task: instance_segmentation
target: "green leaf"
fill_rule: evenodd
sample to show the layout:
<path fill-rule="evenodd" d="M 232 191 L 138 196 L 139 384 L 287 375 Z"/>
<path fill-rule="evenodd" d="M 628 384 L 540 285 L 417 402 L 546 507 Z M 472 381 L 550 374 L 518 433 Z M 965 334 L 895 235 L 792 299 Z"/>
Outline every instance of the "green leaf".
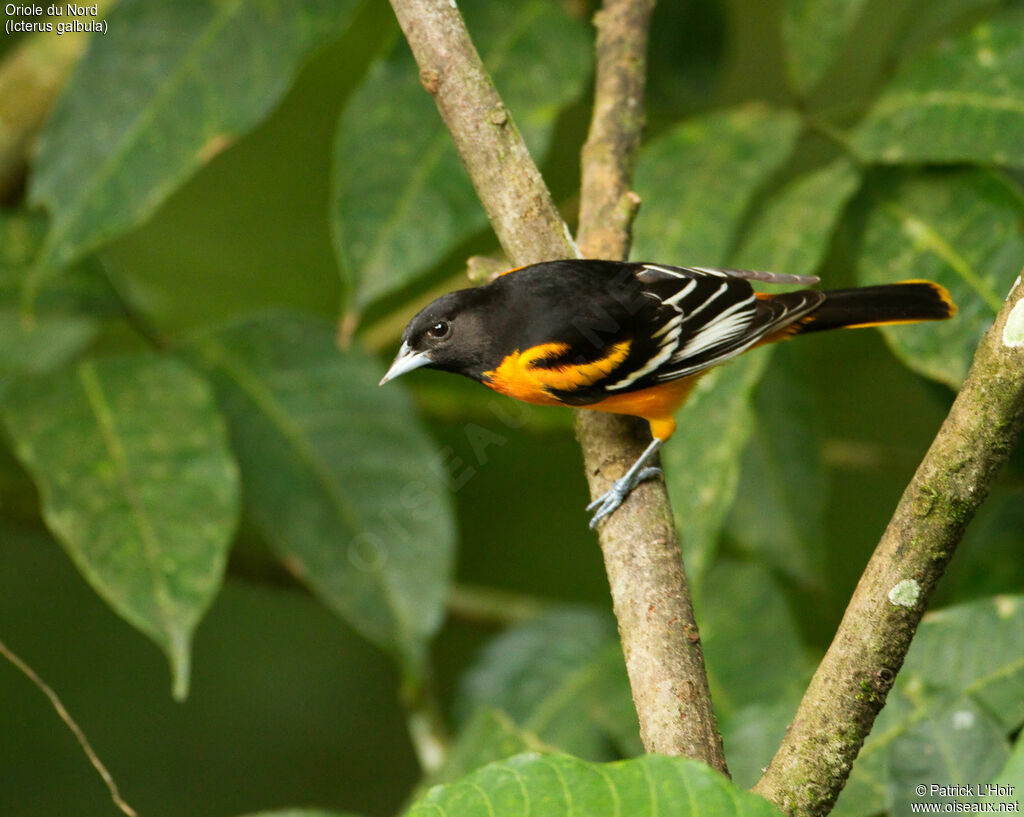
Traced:
<path fill-rule="evenodd" d="M 1024 251 L 1024 200 L 1019 189 L 1007 179 L 987 171 L 970 169 L 886 175 L 874 188 L 867 200 L 869 210 L 857 265 L 858 282 L 865 285 L 913 279 L 929 279 L 947 287 L 960 312 L 951 320 L 912 328 L 887 326 L 882 330 L 893 351 L 910 368 L 958 389 L 972 359 L 976 346 L 1002 304 L 1006 292 L 1019 273 Z"/>
<path fill-rule="evenodd" d="M 804 584 L 813 584 L 819 572 L 822 516 L 824 512 L 823 475 L 815 432 L 814 403 L 792 364 L 792 349 L 783 349 L 781 357 L 791 365 L 776 365 L 755 393 L 756 428 L 739 468 L 739 484 L 730 492 L 738 497 L 728 526 L 743 547 Z M 848 160 L 840 159 L 821 169 L 790 182 L 771 198 L 760 212 L 731 263 L 742 268 L 766 269 L 801 275 L 814 275 L 821 263 L 847 202 L 861 183 L 861 174 Z M 750 432 L 750 409 L 736 407 L 741 414 L 733 449 L 739 451 Z"/>
<path fill-rule="evenodd" d="M 796 113 L 771 109 L 759 103 L 691 118 L 643 147 L 639 153 L 634 185 L 644 201 L 634 228 L 633 257 L 639 260 L 672 264 L 718 265 L 725 262 L 753 196 L 792 153 L 801 123 Z"/>
<path fill-rule="evenodd" d="M 887 163 L 964 162 L 1024 166 L 1024 13 L 1017 11 L 983 21 L 967 34 L 941 41 L 938 45 L 909 59 L 889 84 L 853 134 L 852 147 L 863 160 Z"/>
<path fill-rule="evenodd" d="M 184 697 L 188 689 L 191 639 L 195 627 L 219 589 L 239 510 L 238 470 L 228 447 L 226 430 L 207 383 L 175 359 L 140 355 L 88 362 L 35 379 L 23 379 L 5 393 L 0 411 L 17 455 L 40 488 L 45 521 L 86 578 L 116 612 L 155 641 L 167 653 L 173 672 L 175 697 Z"/>
<path fill-rule="evenodd" d="M 30 201 L 47 209 L 54 220 L 38 261 L 35 282 L 148 218 L 194 171 L 264 118 L 284 95 L 307 56 L 322 43 L 339 34 L 356 7 L 355 0 L 272 0 L 252 4 L 242 0 L 161 2 L 122 0 L 108 16 L 109 32 L 93 40 L 42 135 L 30 187 Z"/>
<path fill-rule="evenodd" d="M 430 781 L 432 785 L 454 781 L 489 763 L 501 760 L 529 750 L 539 751 L 544 748 L 536 737 L 520 728 L 502 711 L 480 707 L 460 732 L 457 739 L 448 751 L 444 765 Z"/>
<path fill-rule="evenodd" d="M 769 802 L 754 794 L 737 789 L 723 776 L 698 761 L 654 755 L 606 764 L 593 764 L 569 756 L 524 754 L 485 767 L 455 783 L 434 788 L 406 813 L 406 817 L 469 817 L 542 815 L 546 817 L 577 815 L 629 815 L 633 817 L 653 817 L 660 814 L 675 817 L 777 817 L 781 814 Z"/>
<path fill-rule="evenodd" d="M 851 777 L 833 813 L 845 817 L 883 812 L 904 813 L 907 784 L 957 782 L 954 769 L 984 775 L 969 782 L 991 779 L 1006 755 L 1005 737 L 1024 723 L 1024 596 L 999 596 L 927 614 L 922 622 L 894 688 L 852 770 Z M 923 755 L 923 747 L 929 740 L 946 750 Z M 965 734 L 962 746 L 954 740 L 956 731 L 980 730 L 978 735 Z M 998 734 L 1002 743 L 992 743 Z"/>
<path fill-rule="evenodd" d="M 549 612 L 536 620 L 511 629 L 494 639 L 462 680 L 459 708 L 465 714 L 481 708 L 498 708 L 508 713 L 519 726 L 559 749 L 592 758 L 609 758 L 609 739 L 616 741 L 624 752 L 640 753 L 637 722 L 622 654 L 611 616 L 584 609 L 565 609 Z"/>
<path fill-rule="evenodd" d="M 750 444 L 743 456 L 736 499 L 727 521 L 727 529 L 741 550 L 806 587 L 819 586 L 822 578 L 827 476 L 821 455 L 822 425 L 811 383 L 812 374 L 799 367 L 798 348 L 787 344 L 776 350 L 772 370 L 760 383 L 754 395 L 756 422 Z"/>
<path fill-rule="evenodd" d="M 458 244 L 486 226 L 485 214 L 431 98 L 420 85 L 419 72 L 406 44 L 400 41 L 390 56 L 380 59 L 342 113 L 337 132 L 333 163 L 332 230 L 337 257 L 351 284 L 350 301 L 357 311 L 380 297 L 418 280 Z M 478 0 L 459 4 L 478 49 L 515 122 L 535 157 L 545 155 L 556 118 L 564 106 L 579 95 L 589 74 L 590 44 L 585 24 L 567 15 L 562 5 L 552 0 L 499 3 Z"/>
<path fill-rule="evenodd" d="M 912 724 L 893 746 L 889 754 L 889 782 L 888 799 L 898 814 L 913 802 L 928 802 L 944 804 L 954 799 L 974 799 L 969 797 L 961 798 L 929 791 L 924 797 L 917 792 L 923 781 L 976 786 L 980 782 L 990 780 L 1006 763 L 1009 752 L 1005 733 L 995 719 L 968 696 L 932 712 L 926 717 Z"/>
<path fill-rule="evenodd" d="M 14 374 L 38 374 L 53 370 L 72 359 L 95 339 L 99 327 L 96 321 L 86 316 L 69 316 L 38 315 L 28 320 L 14 303 L 0 303 L 0 376 Z"/>
<path fill-rule="evenodd" d="M 699 588 L 703 577 L 713 560 L 727 512 L 732 504 L 739 481 L 741 456 L 749 441 L 754 428 L 752 394 L 769 361 L 768 350 L 757 350 L 710 372 L 699 380 L 688 402 L 675 416 L 679 428 L 660 454 L 665 467 L 667 486 L 677 524 L 681 532 L 688 576 L 695 588 Z"/>
<path fill-rule="evenodd" d="M 919 712 L 931 703 L 927 692 L 922 696 L 919 686 L 926 690 L 941 689 L 968 696 L 996 717 L 1006 734 L 1024 725 L 1024 596 L 997 596 L 990 599 L 943 609 L 927 616 L 919 631 L 900 676 L 902 683 L 896 690 L 897 696 L 905 696 Z"/>
<path fill-rule="evenodd" d="M 861 183 L 861 174 L 853 164 L 845 159 L 840 159 L 821 169 L 791 181 L 769 200 L 766 206 L 759 212 L 740 249 L 731 259 L 731 263 L 739 268 L 762 269 L 797 275 L 813 275 L 821 263 L 844 208 Z"/>
<path fill-rule="evenodd" d="M 100 328 L 100 318 L 122 313 L 121 307 L 95 260 L 79 264 L 73 275 L 53 281 L 40 292 L 31 315 L 26 314 L 21 307 L 21 292 L 46 228 L 45 219 L 19 214 L 0 213 L 0 375 L 44 373 L 67 363 L 93 342 Z"/>
<path fill-rule="evenodd" d="M 923 3 L 919 2 L 915 3 L 899 47 L 902 53 L 909 53 L 929 44 L 943 34 L 954 33 L 957 27 L 963 28 L 963 22 L 976 20 L 983 15 L 991 16 L 1001 8 L 1009 8 L 1017 0 L 929 0 Z"/>
<path fill-rule="evenodd" d="M 441 465 L 402 388 L 378 388 L 380 363 L 355 349 L 339 354 L 330 324 L 311 318 L 275 313 L 244 320 L 196 336 L 189 347 L 211 378 L 228 419 L 245 486 L 247 512 L 286 564 L 332 609 L 366 637 L 403 660 L 403 669 L 415 677 L 419 671 L 427 641 L 439 628 L 452 568 L 454 529 L 450 499 Z"/>
<path fill-rule="evenodd" d="M 1014 794 L 1024 793 L 1024 740 L 1018 735 L 1014 748 L 1005 766 L 996 778 L 994 782 L 1000 785 L 1009 785 L 1014 787 Z"/>
<path fill-rule="evenodd" d="M 1020 557 L 1021 532 L 1024 528 L 1024 489 L 1016 488 L 1001 495 L 996 492 L 988 499 L 966 532 L 958 558 L 948 567 L 941 589 L 955 599 L 975 598 L 1024 587 L 1024 561 Z"/>
<path fill-rule="evenodd" d="M 803 650 L 797 627 L 781 588 L 766 569 L 758 565 L 726 561 L 716 564 L 708 573 L 704 582 L 698 611 L 709 679 L 717 712 L 726 720 L 739 709 L 755 703 L 766 704 L 798 700 L 809 677 L 805 678 Z"/>
<path fill-rule="evenodd" d="M 850 31 L 864 7 L 864 0 L 785 0 L 783 8 L 782 32 L 786 49 L 787 67 L 790 79 L 795 89 L 803 96 L 814 89 L 836 60 Z"/>

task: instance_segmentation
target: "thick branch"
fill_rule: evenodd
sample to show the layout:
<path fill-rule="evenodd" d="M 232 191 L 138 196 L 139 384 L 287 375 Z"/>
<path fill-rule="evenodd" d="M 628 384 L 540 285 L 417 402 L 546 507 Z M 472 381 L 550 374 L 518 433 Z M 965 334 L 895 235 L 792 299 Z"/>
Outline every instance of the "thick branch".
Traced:
<path fill-rule="evenodd" d="M 445 0 L 391 0 L 395 14 L 418 63 L 421 83 L 433 97 L 504 251 L 514 263 L 523 265 L 551 259 L 577 257 L 578 252 L 535 164 L 532 160 L 518 130 L 480 60 L 456 5 Z"/>
<path fill-rule="evenodd" d="M 755 790 L 793 815 L 823 815 L 829 812 L 901 666 L 929 598 L 969 523 L 1024 427 L 1024 286 L 1018 278 L 995 322 L 979 346 L 967 378 L 946 419 L 903 496 L 858 585 L 834 639 L 814 677 L 781 746 Z"/>
<path fill-rule="evenodd" d="M 702 652 L 672 515 L 663 481 L 641 484 L 633 498 L 601 524 L 600 538 L 643 741 L 647 751 L 699 758 L 725 772 L 726 766 L 709 693 Z M 579 243 L 585 257 L 625 259 L 630 241 L 630 226 L 640 200 L 630 189 L 634 158 L 643 128 L 643 97 L 646 69 L 647 34 L 654 0 L 607 0 L 597 18 L 597 65 L 594 111 L 588 138 L 584 148 Z M 583 411 L 577 412 L 577 432 L 593 497 L 602 495 L 646 446 L 651 437 L 643 426 L 622 417 Z"/>
<path fill-rule="evenodd" d="M 658 751 L 697 757 L 725 769 L 707 690 L 707 684 L 670 510 L 662 483 L 643 484 L 604 524 L 601 537 L 646 746 Z M 508 258 L 519 264 L 579 255 L 518 132 L 479 59 L 456 7 L 447 0 L 390 0 L 415 57 L 424 87 L 432 94 Z M 614 1 L 600 20 L 598 107 L 587 152 L 581 234 L 590 254 L 612 258 L 625 256 L 629 226 L 636 199 L 627 191 L 633 153 L 639 136 L 647 23 L 651 2 Z M 621 418 L 600 416 L 581 421 L 580 433 L 593 489 L 607 485 L 641 450 L 634 426 Z"/>

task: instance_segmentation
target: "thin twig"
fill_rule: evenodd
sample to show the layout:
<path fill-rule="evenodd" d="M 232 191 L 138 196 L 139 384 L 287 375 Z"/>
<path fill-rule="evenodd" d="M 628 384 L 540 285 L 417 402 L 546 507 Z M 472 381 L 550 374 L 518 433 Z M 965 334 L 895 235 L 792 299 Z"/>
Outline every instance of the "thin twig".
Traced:
<path fill-rule="evenodd" d="M 711 700 L 697 625 L 695 621 L 678 538 L 663 481 L 643 483 L 636 491 L 640 501 L 628 502 L 602 524 L 600 538 L 643 743 L 647 751 L 698 758 L 726 773 L 727 768 Z M 630 187 L 635 156 L 642 133 L 647 41 L 654 0 L 606 0 L 597 17 L 595 100 L 591 126 L 583 152 L 579 245 L 585 257 L 624 259 L 628 256 L 631 225 L 640 201 Z M 650 434 L 626 418 L 579 410 L 577 428 L 592 496 L 601 496 L 650 442 Z"/>
<path fill-rule="evenodd" d="M 754 790 L 793 815 L 826 815 L 831 809 L 899 671 L 930 596 L 975 512 L 988 494 L 991 483 L 1008 458 L 1024 426 L 1024 287 L 1019 276 L 992 327 L 979 344 L 968 376 L 947 417 L 908 486 L 857 587 L 833 641 L 808 688 L 780 749 Z"/>
<path fill-rule="evenodd" d="M 647 744 L 667 753 L 697 757 L 724 769 L 692 614 L 688 614 L 682 567 L 667 498 L 662 484 L 641 485 L 605 525 L 601 535 L 603 549 L 618 555 L 606 562 L 618 614 L 637 704 Z M 456 5 L 445 0 L 390 0 L 419 66 L 422 85 L 432 94 L 506 254 L 515 265 L 579 255 L 512 120 L 479 59 Z M 624 11 L 630 8 L 629 23 L 616 29 L 623 38 L 618 44 L 611 37 L 612 26 L 603 37 L 606 65 L 629 71 L 626 115 L 614 128 L 629 122 L 628 146 L 612 163 L 626 180 L 610 211 L 599 203 L 599 216 L 585 216 L 595 228 L 612 218 L 612 233 L 623 237 L 613 250 L 602 242 L 598 251 L 611 257 L 623 257 L 635 198 L 627 192 L 633 151 L 639 132 L 647 19 L 650 3 L 615 3 Z M 614 469 L 640 452 L 630 424 L 618 419 L 596 418 L 583 426 L 580 435 L 588 452 L 588 475 L 601 484 L 614 477 Z M 600 27 L 614 23 L 619 14 L 610 12 Z M 587 150 L 598 150 L 600 139 Z"/>
<path fill-rule="evenodd" d="M 428 666 L 417 680 L 405 682 L 401 694 L 401 699 L 406 715 L 406 719 L 409 736 L 421 768 L 427 776 L 436 774 L 443 766 L 447 758 L 450 740 L 433 676 L 432 668 Z"/>
<path fill-rule="evenodd" d="M 538 597 L 508 591 L 490 587 L 482 587 L 464 584 L 456 584 L 449 595 L 447 607 L 449 615 L 456 619 L 474 624 L 506 626 L 524 623 L 538 617 L 547 609 L 555 605 Z"/>
<path fill-rule="evenodd" d="M 40 678 L 34 670 L 0 640 L 0 656 L 2 656 L 25 675 L 49 700 L 56 713 L 74 735 L 82 750 L 105 784 L 115 805 L 125 814 L 131 817 L 137 817 L 135 810 L 124 801 L 112 776 L 99 758 L 82 730 L 68 712 L 54 690 Z"/>

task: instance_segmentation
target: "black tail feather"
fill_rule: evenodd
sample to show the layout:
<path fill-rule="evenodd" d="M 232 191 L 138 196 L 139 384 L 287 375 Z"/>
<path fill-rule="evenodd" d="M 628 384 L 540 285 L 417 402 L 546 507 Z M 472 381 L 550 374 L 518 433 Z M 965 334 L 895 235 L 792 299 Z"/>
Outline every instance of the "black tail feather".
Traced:
<path fill-rule="evenodd" d="M 946 289 L 932 282 L 915 280 L 895 284 L 827 291 L 821 306 L 801 320 L 795 328 L 794 335 L 840 328 L 850 328 L 947 319 L 954 315 L 957 309 Z"/>

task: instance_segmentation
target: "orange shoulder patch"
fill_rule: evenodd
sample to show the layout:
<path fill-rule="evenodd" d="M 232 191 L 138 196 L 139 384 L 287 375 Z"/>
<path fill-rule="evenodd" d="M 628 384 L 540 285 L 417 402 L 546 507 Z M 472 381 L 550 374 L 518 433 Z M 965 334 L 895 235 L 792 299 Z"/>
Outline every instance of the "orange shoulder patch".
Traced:
<path fill-rule="evenodd" d="M 601 359 L 578 365 L 571 362 L 557 363 L 571 348 L 565 343 L 547 343 L 532 347 L 522 352 L 517 350 L 505 357 L 496 369 L 484 373 L 485 383 L 494 390 L 511 397 L 528 402 L 545 405 L 561 404 L 552 396 L 551 391 L 571 391 L 588 386 L 606 377 L 625 360 L 633 343 L 627 339 L 613 345 Z M 544 366 L 549 362 L 556 365 Z"/>

